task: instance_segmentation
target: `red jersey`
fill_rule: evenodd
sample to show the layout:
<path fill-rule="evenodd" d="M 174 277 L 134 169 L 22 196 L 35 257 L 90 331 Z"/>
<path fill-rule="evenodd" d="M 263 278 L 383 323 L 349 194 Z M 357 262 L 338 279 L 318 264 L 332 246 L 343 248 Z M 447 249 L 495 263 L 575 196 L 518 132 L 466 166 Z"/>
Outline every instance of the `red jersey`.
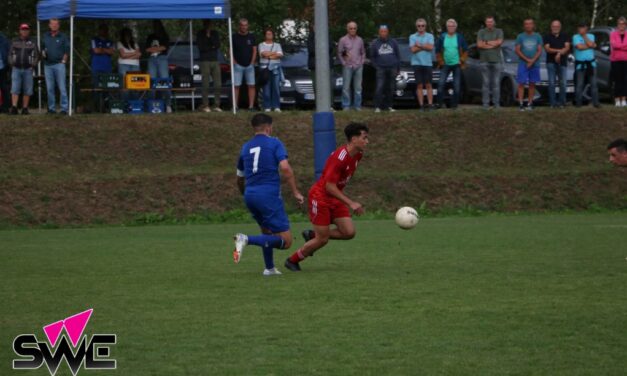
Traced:
<path fill-rule="evenodd" d="M 322 174 L 319 180 L 312 186 L 311 193 L 316 195 L 321 198 L 330 197 L 326 190 L 326 183 L 335 183 L 342 192 L 350 179 L 356 171 L 357 166 L 363 155 L 362 151 L 358 153 L 352 158 L 347 149 L 347 146 L 342 146 L 332 153 L 330 157 L 327 160 Z"/>

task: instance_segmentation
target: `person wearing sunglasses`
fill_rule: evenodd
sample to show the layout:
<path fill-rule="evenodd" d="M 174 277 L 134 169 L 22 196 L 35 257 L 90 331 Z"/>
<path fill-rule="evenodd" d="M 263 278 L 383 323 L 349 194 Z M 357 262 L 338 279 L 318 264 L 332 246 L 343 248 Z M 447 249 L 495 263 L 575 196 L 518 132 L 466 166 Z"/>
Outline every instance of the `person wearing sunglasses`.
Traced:
<path fill-rule="evenodd" d="M 357 35 L 358 25 L 352 21 L 347 24 L 347 34 L 339 40 L 337 50 L 337 56 L 343 67 L 342 70 L 343 83 L 342 96 L 342 105 L 344 112 L 352 108 L 357 111 L 361 110 L 362 100 L 362 88 L 363 66 L 366 55 L 363 39 Z M 353 89 L 351 99 L 351 84 Z"/>
<path fill-rule="evenodd" d="M 495 26 L 495 19 L 492 15 L 485 18 L 485 28 L 480 29 L 477 35 L 477 47 L 479 51 L 482 76 L 482 99 L 484 109 L 490 109 L 490 98 L 495 108 L 500 108 L 500 77 L 503 70 L 503 66 L 501 58 L 501 47 L 504 37 L 503 31 Z"/>
<path fill-rule="evenodd" d="M 434 38 L 433 34 L 426 32 L 427 23 L 425 19 L 419 18 L 416 22 L 417 33 L 410 35 L 409 43 L 412 54 L 411 59 L 411 64 L 414 71 L 415 80 L 417 87 L 416 94 L 419 106 L 424 111 L 433 109 L 433 91 L 432 86 L 433 64 L 433 60 Z M 424 96 L 426 90 L 428 104 L 424 106 Z"/>

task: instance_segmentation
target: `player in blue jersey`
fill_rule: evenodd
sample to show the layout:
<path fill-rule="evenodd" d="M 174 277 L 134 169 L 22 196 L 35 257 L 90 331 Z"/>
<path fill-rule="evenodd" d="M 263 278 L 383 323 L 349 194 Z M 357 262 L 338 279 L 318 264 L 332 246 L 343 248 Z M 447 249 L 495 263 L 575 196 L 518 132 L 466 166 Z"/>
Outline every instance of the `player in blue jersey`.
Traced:
<path fill-rule="evenodd" d="M 256 135 L 242 147 L 237 166 L 237 182 L 239 190 L 243 194 L 246 205 L 261 229 L 262 235 L 252 235 L 238 234 L 234 235 L 235 249 L 232 255 L 236 264 L 240 262 L 244 248 L 248 245 L 255 245 L 262 248 L 265 265 L 264 276 L 278 275 L 282 273 L 275 268 L 273 257 L 273 249 L 289 249 L 292 243 L 289 220 L 285 211 L 281 195 L 281 173 L 286 180 L 294 197 L 301 206 L 304 202 L 304 198 L 297 187 L 293 171 L 287 159 L 287 152 L 282 142 L 276 138 L 271 137 L 272 131 L 272 118 L 265 114 L 258 114 L 253 117 L 251 123 Z"/>

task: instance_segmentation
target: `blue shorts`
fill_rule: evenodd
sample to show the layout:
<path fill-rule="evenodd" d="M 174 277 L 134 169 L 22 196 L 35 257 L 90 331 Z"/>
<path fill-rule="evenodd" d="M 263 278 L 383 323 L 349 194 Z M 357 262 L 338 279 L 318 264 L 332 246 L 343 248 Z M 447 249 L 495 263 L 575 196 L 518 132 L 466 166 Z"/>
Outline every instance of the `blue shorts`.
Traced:
<path fill-rule="evenodd" d="M 11 94 L 16 95 L 22 94 L 26 96 L 33 96 L 33 68 L 24 69 L 16 68 L 12 68 L 11 78 L 12 82 L 11 87 Z"/>
<path fill-rule="evenodd" d="M 234 64 L 234 86 L 241 86 L 244 76 L 247 85 L 255 85 L 255 70 L 253 65 L 251 65 L 244 67 L 238 64 Z"/>
<path fill-rule="evenodd" d="M 290 228 L 289 220 L 285 211 L 283 202 L 280 196 L 264 194 L 250 194 L 246 193 L 244 197 L 246 205 L 254 218 L 261 228 L 270 230 L 273 233 L 278 233 L 288 231 Z"/>
<path fill-rule="evenodd" d="M 528 68 L 526 63 L 522 62 L 518 64 L 517 79 L 517 83 L 522 85 L 529 84 L 535 84 L 540 82 L 540 68 L 534 65 L 530 68 Z"/>

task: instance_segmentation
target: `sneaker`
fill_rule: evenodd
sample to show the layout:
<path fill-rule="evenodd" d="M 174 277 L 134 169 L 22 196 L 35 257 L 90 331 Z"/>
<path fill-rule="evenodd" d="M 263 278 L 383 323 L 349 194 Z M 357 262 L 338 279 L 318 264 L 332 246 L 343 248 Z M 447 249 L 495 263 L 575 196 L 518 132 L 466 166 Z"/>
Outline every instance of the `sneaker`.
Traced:
<path fill-rule="evenodd" d="M 215 107 L 214 110 L 216 112 L 222 112 L 222 109 L 219 107 Z"/>
<path fill-rule="evenodd" d="M 272 111 L 270 108 L 266 108 L 264 111 L 264 112 L 269 113 Z M 252 111 L 250 108 L 249 111 Z"/>
<path fill-rule="evenodd" d="M 310 229 L 302 231 L 302 236 L 306 243 L 315 237 L 315 232 L 312 230 Z"/>
<path fill-rule="evenodd" d="M 168 105 L 167 107 L 166 105 L 166 113 L 171 113 L 173 112 L 172 107 Z"/>
<path fill-rule="evenodd" d="M 616 100 L 615 103 L 615 107 L 622 107 L 622 102 L 620 100 Z"/>
<path fill-rule="evenodd" d="M 248 243 L 248 239 L 246 235 L 240 233 L 235 235 L 234 234 L 234 238 L 235 248 L 233 252 L 233 258 L 235 263 L 238 264 L 241 259 L 242 254 L 245 247 Z"/>
<path fill-rule="evenodd" d="M 519 111 L 525 111 L 525 107 L 524 104 L 521 103 L 519 106 Z"/>
<path fill-rule="evenodd" d="M 276 268 L 268 269 L 264 269 L 263 274 L 263 276 L 269 276 L 278 275 L 282 275 L 282 273 L 275 267 Z"/>
<path fill-rule="evenodd" d="M 287 259 L 286 260 L 284 266 L 288 269 L 294 272 L 302 271 L 301 270 L 300 265 L 297 263 L 292 263 L 289 258 Z"/>
<path fill-rule="evenodd" d="M 391 107 L 389 107 L 388 110 L 390 112 L 396 112 L 396 110 Z"/>
<path fill-rule="evenodd" d="M 622 100 L 621 105 L 621 107 L 627 107 L 627 100 Z"/>
<path fill-rule="evenodd" d="M 379 108 L 375 108 L 374 112 L 377 113 L 381 113 L 381 109 Z"/>
<path fill-rule="evenodd" d="M 24 115 L 29 115 L 29 112 L 28 107 L 27 109 L 26 107 L 22 109 L 21 114 Z"/>
<path fill-rule="evenodd" d="M 17 107 L 13 106 L 12 106 L 9 111 L 9 114 L 12 115 L 18 115 L 18 111 Z"/>
<path fill-rule="evenodd" d="M 206 113 L 210 113 L 211 112 L 211 108 L 207 106 L 208 107 L 203 107 L 202 111 Z"/>
<path fill-rule="evenodd" d="M 277 108 L 274 110 L 274 111 L 278 113 L 281 113 L 281 109 Z"/>

